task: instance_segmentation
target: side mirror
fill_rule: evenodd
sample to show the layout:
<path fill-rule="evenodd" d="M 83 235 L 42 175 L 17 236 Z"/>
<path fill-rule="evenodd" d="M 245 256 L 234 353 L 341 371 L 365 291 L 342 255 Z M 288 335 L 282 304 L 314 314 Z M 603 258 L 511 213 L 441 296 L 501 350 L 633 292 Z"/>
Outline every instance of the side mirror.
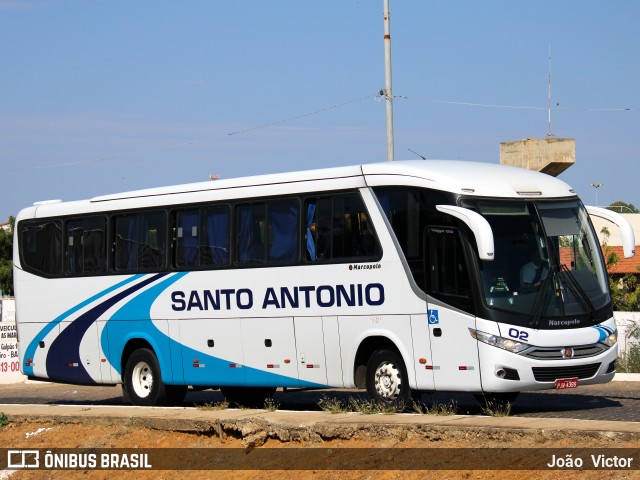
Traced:
<path fill-rule="evenodd" d="M 585 206 L 586 209 L 589 215 L 607 220 L 617 225 L 620 230 L 623 245 L 623 249 L 625 258 L 632 258 L 635 254 L 635 237 L 633 229 L 629 222 L 621 215 L 611 210 L 599 207 Z"/>
<path fill-rule="evenodd" d="M 487 220 L 479 214 L 466 208 L 448 205 L 436 205 L 436 209 L 441 212 L 455 217 L 461 220 L 470 228 L 474 235 L 477 244 L 479 257 L 481 260 L 490 261 L 494 260 L 494 239 L 491 227 Z"/>

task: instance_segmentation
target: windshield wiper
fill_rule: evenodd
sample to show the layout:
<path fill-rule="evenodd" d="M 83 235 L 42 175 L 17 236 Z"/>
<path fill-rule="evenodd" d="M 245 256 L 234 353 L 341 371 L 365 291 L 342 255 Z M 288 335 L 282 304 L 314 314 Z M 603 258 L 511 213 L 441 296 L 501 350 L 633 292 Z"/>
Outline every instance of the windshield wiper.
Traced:
<path fill-rule="evenodd" d="M 569 289 L 581 302 L 583 306 L 587 308 L 591 320 L 595 319 L 594 318 L 594 306 L 590 299 L 580 284 L 578 283 L 569 269 L 565 264 L 561 264 L 560 269 L 564 274 L 562 278 L 567 278 L 568 282 L 566 282 Z"/>
<path fill-rule="evenodd" d="M 534 309 L 532 319 L 530 323 L 530 327 L 536 328 L 538 327 L 540 320 L 548 302 L 549 298 L 547 293 L 554 282 L 555 274 L 555 269 L 550 269 L 549 274 L 542 282 L 542 284 L 534 300 Z"/>

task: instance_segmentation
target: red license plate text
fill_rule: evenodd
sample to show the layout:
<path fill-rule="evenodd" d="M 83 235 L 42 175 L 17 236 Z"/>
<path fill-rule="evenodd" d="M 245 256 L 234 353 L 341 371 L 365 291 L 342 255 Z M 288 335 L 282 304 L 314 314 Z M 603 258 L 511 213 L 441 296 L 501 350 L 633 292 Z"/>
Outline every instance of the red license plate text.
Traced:
<path fill-rule="evenodd" d="M 570 378 L 566 379 L 559 379 L 555 381 L 555 389 L 561 389 L 576 388 L 578 385 L 578 378 Z"/>

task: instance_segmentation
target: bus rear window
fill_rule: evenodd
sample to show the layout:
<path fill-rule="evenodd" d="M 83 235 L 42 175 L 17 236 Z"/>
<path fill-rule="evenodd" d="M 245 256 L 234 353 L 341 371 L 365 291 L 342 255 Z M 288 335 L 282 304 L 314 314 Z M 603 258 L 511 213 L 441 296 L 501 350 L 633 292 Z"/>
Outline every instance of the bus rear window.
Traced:
<path fill-rule="evenodd" d="M 21 248 L 22 256 L 22 261 L 27 269 L 46 275 L 53 276 L 59 275 L 62 270 L 62 225 L 60 221 L 43 221 L 43 222 L 23 224 L 21 228 L 21 238 L 22 244 Z"/>

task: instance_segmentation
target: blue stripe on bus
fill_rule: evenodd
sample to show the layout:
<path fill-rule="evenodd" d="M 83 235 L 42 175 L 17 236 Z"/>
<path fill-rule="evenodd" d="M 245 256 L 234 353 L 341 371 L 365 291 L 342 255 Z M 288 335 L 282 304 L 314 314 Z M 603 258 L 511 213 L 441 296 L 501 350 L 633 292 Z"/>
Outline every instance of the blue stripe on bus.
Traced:
<path fill-rule="evenodd" d="M 175 382 L 171 362 L 169 338 L 156 327 L 151 319 L 151 307 L 158 297 L 164 290 L 187 274 L 187 272 L 177 273 L 148 289 L 130 300 L 112 315 L 105 325 L 100 340 L 103 352 L 108 361 L 118 374 L 122 375 L 121 360 L 125 345 L 132 339 L 144 339 L 153 347 L 159 362 L 164 382 L 170 383 Z"/>
<path fill-rule="evenodd" d="M 66 311 L 53 320 L 47 323 L 37 335 L 36 334 L 28 346 L 24 355 L 24 359 L 30 358 L 35 360 L 35 354 L 39 344 L 59 323 L 79 310 L 125 285 L 140 278 L 145 275 L 139 274 L 128 278 L 100 292 L 86 300 Z M 28 366 L 24 365 L 23 368 L 23 373 L 29 376 L 33 376 L 34 374 L 32 365 Z"/>
<path fill-rule="evenodd" d="M 151 307 L 161 293 L 178 280 L 185 276 L 187 272 L 177 273 L 146 290 L 130 300 L 111 316 L 102 332 L 100 341 L 102 349 L 108 361 L 118 374 L 122 376 L 121 360 L 125 345 L 132 339 L 145 339 L 155 351 L 160 366 L 163 382 L 170 384 L 190 383 L 184 379 L 184 373 L 179 367 L 183 358 L 199 358 L 201 363 L 208 365 L 209 371 L 214 372 L 207 386 L 237 386 L 246 385 L 246 381 L 239 381 L 237 372 L 232 372 L 228 365 L 235 362 L 208 355 L 181 344 L 160 331 L 151 319 Z M 252 386 L 282 386 L 317 388 L 322 388 L 327 386 L 249 367 L 243 366 L 244 373 L 250 377 Z M 171 362 L 174 355 L 178 358 Z"/>
<path fill-rule="evenodd" d="M 96 384 L 85 368 L 80 357 L 80 344 L 86 332 L 98 319 L 103 313 L 120 301 L 146 286 L 167 275 L 166 273 L 160 273 L 152 276 L 122 291 L 94 307 L 77 318 L 61 332 L 53 342 L 49 350 L 46 361 L 47 374 L 49 378 L 70 382 L 84 384 Z M 77 365 L 70 369 L 69 364 Z"/>
<path fill-rule="evenodd" d="M 595 326 L 591 328 L 593 328 L 599 333 L 599 337 L 597 341 L 598 342 L 600 342 L 607 338 L 612 332 L 609 331 L 609 329 L 602 326 Z"/>

